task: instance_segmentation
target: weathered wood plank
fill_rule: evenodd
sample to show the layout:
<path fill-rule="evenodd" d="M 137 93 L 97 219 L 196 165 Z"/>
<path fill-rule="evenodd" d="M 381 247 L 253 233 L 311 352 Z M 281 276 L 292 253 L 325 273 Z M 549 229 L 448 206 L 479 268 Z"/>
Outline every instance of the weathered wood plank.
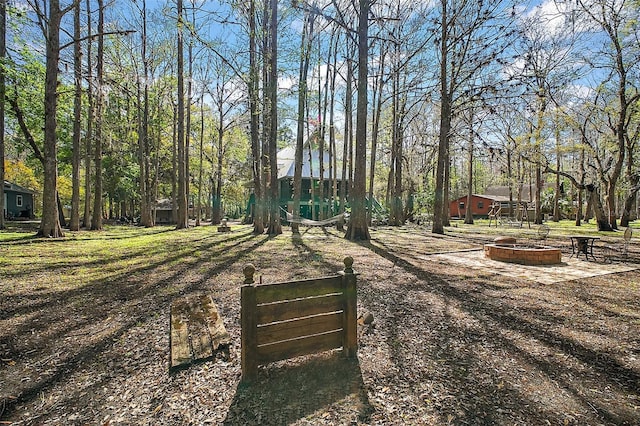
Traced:
<path fill-rule="evenodd" d="M 200 322 L 193 322 L 189 321 L 189 333 L 191 337 L 191 342 L 194 360 L 204 360 L 213 356 L 212 342 L 206 325 Z"/>
<path fill-rule="evenodd" d="M 210 336 L 213 352 L 224 346 L 228 346 L 231 342 L 231 338 L 226 329 L 217 308 L 210 295 L 203 295 L 200 299 L 202 309 L 204 314 L 205 322 L 207 328 Z"/>
<path fill-rule="evenodd" d="M 334 293 L 341 293 L 342 289 L 341 285 L 342 281 L 339 276 L 321 278 L 278 283 L 256 286 L 256 303 L 259 304 L 276 302 L 280 301 L 324 295 Z"/>
<path fill-rule="evenodd" d="M 258 305 L 255 313 L 258 325 L 274 322 L 287 320 L 304 316 L 309 316 L 329 312 L 338 311 L 343 309 L 344 303 L 342 294 L 331 294 L 323 296 L 306 298 L 274 303 Z"/>
<path fill-rule="evenodd" d="M 171 306 L 171 330 L 170 334 L 171 346 L 171 369 L 185 366 L 195 361 L 205 360 L 213 357 L 218 349 L 230 343 L 230 337 L 226 331 L 225 327 L 211 296 L 207 295 L 191 296 L 174 301 Z"/>
<path fill-rule="evenodd" d="M 342 347 L 343 331 L 339 330 L 323 334 L 304 337 L 304 338 L 275 343 L 270 345 L 258 346 L 256 350 L 256 356 L 260 364 L 264 364 L 276 361 L 333 349 Z"/>
<path fill-rule="evenodd" d="M 319 334 L 342 329 L 343 314 L 341 311 L 327 314 L 301 318 L 280 322 L 273 323 L 258 327 L 257 345 L 262 345 L 269 344 L 280 341 L 295 339 L 307 336 Z"/>
<path fill-rule="evenodd" d="M 173 369 L 192 362 L 192 357 L 189 343 L 188 328 L 186 321 L 183 315 L 183 305 L 177 304 L 171 306 L 170 335 L 170 368 Z"/>

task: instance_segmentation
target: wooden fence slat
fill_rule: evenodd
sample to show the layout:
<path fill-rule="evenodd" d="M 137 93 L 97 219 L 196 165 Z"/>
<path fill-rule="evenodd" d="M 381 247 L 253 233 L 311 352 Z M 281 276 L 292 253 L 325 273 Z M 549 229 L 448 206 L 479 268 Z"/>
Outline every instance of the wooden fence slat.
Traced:
<path fill-rule="evenodd" d="M 343 311 L 309 317 L 299 318 L 287 321 L 274 323 L 258 327 L 257 336 L 257 346 L 269 344 L 280 341 L 289 340 L 303 337 L 343 329 Z"/>
<path fill-rule="evenodd" d="M 300 317 L 313 315 L 345 309 L 344 308 L 343 294 L 330 294 L 323 296 L 306 298 L 286 301 L 279 303 L 262 304 L 257 306 L 256 311 L 257 324 L 264 324 L 274 322 L 287 320 Z"/>
<path fill-rule="evenodd" d="M 258 361 L 262 364 L 295 357 L 338 348 L 342 346 L 342 331 L 338 330 L 329 333 L 318 335 L 304 337 L 304 338 L 280 342 L 270 345 L 258 346 L 256 353 Z"/>
<path fill-rule="evenodd" d="M 256 286 L 256 302 L 259 304 L 267 303 L 324 295 L 332 293 L 342 293 L 341 281 L 341 277 L 337 276 L 278 283 Z"/>

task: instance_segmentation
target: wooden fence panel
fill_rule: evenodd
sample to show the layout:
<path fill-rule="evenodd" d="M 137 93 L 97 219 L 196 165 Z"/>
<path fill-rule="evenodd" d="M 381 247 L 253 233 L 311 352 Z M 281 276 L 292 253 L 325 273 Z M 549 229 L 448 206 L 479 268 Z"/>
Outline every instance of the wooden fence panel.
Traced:
<path fill-rule="evenodd" d="M 357 323 L 356 314 L 357 304 L 356 275 L 352 268 L 353 260 L 350 256 L 344 259 L 345 270 L 335 276 L 255 286 L 253 276 L 256 269 L 250 264 L 243 271 L 245 276 L 244 285 L 241 289 L 241 317 L 242 335 L 241 348 L 243 380 L 251 380 L 256 376 L 258 365 L 342 347 L 346 356 L 355 357 L 357 349 Z"/>

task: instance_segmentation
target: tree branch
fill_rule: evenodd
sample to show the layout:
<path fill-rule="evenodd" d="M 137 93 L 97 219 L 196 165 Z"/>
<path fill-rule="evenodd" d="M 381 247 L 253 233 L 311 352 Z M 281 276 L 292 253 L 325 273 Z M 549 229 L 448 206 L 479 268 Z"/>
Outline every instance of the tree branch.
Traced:
<path fill-rule="evenodd" d="M 93 35 L 88 35 L 77 40 L 72 41 L 61 46 L 59 50 L 62 50 L 72 46 L 77 42 L 80 42 L 91 39 L 93 40 L 97 37 L 107 35 L 121 35 L 123 36 L 132 34 L 138 32 L 135 30 L 118 30 L 114 31 L 92 34 Z"/>
<path fill-rule="evenodd" d="M 11 106 L 15 114 L 20 128 L 25 138 L 28 143 L 32 148 L 37 159 L 44 165 L 45 160 L 43 155 L 41 151 L 35 141 L 25 122 L 24 115 L 18 104 L 17 99 L 17 92 L 15 98 L 11 98 L 7 95 L 5 98 Z"/>

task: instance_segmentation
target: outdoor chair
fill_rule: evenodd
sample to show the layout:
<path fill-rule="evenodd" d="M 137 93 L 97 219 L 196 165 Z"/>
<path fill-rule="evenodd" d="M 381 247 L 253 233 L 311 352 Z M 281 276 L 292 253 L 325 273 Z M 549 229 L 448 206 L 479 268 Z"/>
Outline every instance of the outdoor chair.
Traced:
<path fill-rule="evenodd" d="M 624 233 L 622 242 L 617 244 L 609 245 L 603 247 L 603 256 L 605 262 L 611 263 L 614 257 L 618 258 L 618 257 L 624 261 L 628 260 L 628 252 L 630 241 L 632 237 L 633 231 L 631 227 L 627 227 Z"/>
<path fill-rule="evenodd" d="M 536 240 L 542 241 L 546 240 L 549 234 L 550 230 L 549 226 L 545 224 L 542 224 L 537 228 L 536 233 L 532 238 Z"/>

